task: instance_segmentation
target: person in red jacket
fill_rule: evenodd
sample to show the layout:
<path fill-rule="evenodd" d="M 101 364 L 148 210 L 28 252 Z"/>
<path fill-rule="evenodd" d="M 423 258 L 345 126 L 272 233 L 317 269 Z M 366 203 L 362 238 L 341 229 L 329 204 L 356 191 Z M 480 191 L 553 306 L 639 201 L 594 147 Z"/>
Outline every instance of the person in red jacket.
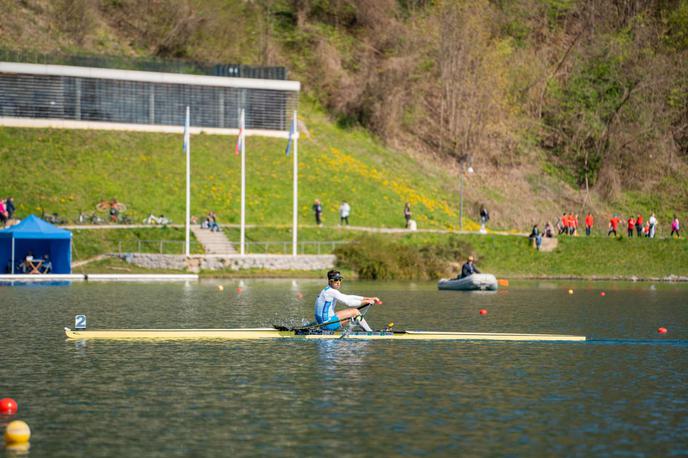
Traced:
<path fill-rule="evenodd" d="M 613 233 L 615 237 L 618 237 L 618 227 L 620 220 L 616 214 L 615 213 L 611 219 L 610 218 L 608 236 Z"/>
<path fill-rule="evenodd" d="M 590 212 L 588 212 L 585 218 L 585 230 L 586 236 L 590 236 L 592 228 L 594 221 L 593 217 Z"/>
<path fill-rule="evenodd" d="M 638 214 L 636 220 L 635 227 L 636 225 L 636 232 L 638 237 L 642 237 L 643 233 L 643 218 L 641 214 Z"/>
<path fill-rule="evenodd" d="M 632 238 L 633 236 L 635 225 L 635 219 L 631 216 L 630 216 L 627 221 L 627 234 L 629 238 Z"/>

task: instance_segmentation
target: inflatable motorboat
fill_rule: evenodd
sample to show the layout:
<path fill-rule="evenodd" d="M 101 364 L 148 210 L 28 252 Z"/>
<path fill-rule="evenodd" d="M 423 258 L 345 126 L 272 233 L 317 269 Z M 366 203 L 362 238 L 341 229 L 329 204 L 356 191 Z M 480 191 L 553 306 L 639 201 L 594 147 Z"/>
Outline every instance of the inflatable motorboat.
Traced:
<path fill-rule="evenodd" d="M 470 276 L 458 279 L 441 279 L 438 283 L 438 290 L 460 290 L 464 291 L 479 290 L 497 290 L 498 286 L 498 282 L 495 276 L 491 274 L 484 274 L 480 273 L 471 275 Z"/>

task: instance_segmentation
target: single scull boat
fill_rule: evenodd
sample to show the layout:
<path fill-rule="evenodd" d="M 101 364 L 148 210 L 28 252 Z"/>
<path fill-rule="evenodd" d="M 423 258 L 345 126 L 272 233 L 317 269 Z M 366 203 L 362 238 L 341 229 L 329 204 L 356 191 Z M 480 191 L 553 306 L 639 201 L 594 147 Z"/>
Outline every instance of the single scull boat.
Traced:
<path fill-rule="evenodd" d="M 280 338 L 315 339 L 336 339 L 343 338 L 347 339 L 382 340 L 455 340 L 460 341 L 471 340 L 516 341 L 542 341 L 565 342 L 586 341 L 586 336 L 544 334 L 461 332 L 423 331 L 401 330 L 385 330 L 369 332 L 352 331 L 354 332 L 328 331 L 317 329 L 255 328 L 233 329 L 129 329 L 75 330 L 65 327 L 65 334 L 68 339 L 146 340 L 234 340 Z"/>

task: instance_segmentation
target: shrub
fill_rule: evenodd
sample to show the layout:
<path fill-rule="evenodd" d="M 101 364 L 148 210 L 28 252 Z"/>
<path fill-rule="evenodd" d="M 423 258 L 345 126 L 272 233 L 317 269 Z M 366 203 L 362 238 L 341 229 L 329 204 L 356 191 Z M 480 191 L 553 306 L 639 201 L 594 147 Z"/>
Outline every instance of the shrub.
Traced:
<path fill-rule="evenodd" d="M 360 278 L 374 280 L 427 280 L 440 278 L 452 270 L 453 265 L 458 260 L 465 258 L 472 250 L 470 245 L 453 237 L 441 242 L 420 246 L 404 243 L 398 239 L 373 235 L 365 235 L 354 240 L 350 243 L 335 249 L 338 267 L 355 271 Z"/>

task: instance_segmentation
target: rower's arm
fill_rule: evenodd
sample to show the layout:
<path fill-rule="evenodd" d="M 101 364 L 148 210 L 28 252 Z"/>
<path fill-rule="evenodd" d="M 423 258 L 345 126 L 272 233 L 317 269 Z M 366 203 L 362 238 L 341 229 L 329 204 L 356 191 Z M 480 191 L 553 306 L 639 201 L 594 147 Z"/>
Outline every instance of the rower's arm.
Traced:
<path fill-rule="evenodd" d="M 344 294 L 337 290 L 333 289 L 329 293 L 339 302 L 341 302 L 350 307 L 357 307 L 363 304 L 364 297 L 355 295 L 348 295 Z"/>

